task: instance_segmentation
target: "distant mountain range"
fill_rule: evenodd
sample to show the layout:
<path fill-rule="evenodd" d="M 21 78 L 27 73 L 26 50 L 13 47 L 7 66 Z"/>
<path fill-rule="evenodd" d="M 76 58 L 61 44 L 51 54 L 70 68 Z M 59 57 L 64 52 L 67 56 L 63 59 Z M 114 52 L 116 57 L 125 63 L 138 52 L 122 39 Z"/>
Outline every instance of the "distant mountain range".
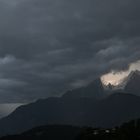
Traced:
<path fill-rule="evenodd" d="M 113 85 L 112 86 L 110 82 L 109 84 L 105 86 L 100 79 L 100 78 L 95 79 L 95 80 L 88 85 L 87 86 L 76 89 L 70 90 L 66 92 L 63 96 L 63 97 L 70 98 L 78 98 L 80 97 L 87 98 L 102 99 L 106 97 L 112 93 L 114 93 L 120 91 L 124 93 L 128 93 L 140 96 L 140 71 L 136 70 L 137 71 L 132 71 L 117 87 Z"/>
<path fill-rule="evenodd" d="M 52 124 L 61 125 L 86 126 L 101 127 L 112 127 L 120 124 L 127 121 L 134 119 L 140 118 L 140 109 L 139 111 L 140 103 L 140 96 L 135 96 L 139 94 L 139 84 L 140 76 L 138 71 L 132 73 L 127 80 L 126 78 L 126 83 L 124 89 L 120 92 L 112 90 L 116 93 L 109 94 L 105 91 L 100 79 L 97 79 L 88 85 L 84 87 L 66 92 L 62 97 L 58 98 L 50 98 L 42 100 L 39 100 L 33 103 L 27 105 L 21 106 L 8 116 L 0 120 L 0 135 L 14 134 L 19 133 L 37 126 L 44 125 L 54 125 Z"/>
<path fill-rule="evenodd" d="M 0 135 L 19 133 L 36 126 L 48 124 L 48 125 L 55 124 L 70 125 L 79 126 L 108 127 L 119 125 L 124 122 L 132 119 L 139 118 L 140 118 L 140 113 L 139 109 L 140 105 L 140 97 L 133 95 L 120 93 L 116 93 L 103 100 L 96 100 L 88 98 L 67 99 L 65 98 L 51 98 L 44 100 L 40 100 L 34 103 L 25 106 L 21 106 L 10 115 L 7 117 L 0 120 Z"/>

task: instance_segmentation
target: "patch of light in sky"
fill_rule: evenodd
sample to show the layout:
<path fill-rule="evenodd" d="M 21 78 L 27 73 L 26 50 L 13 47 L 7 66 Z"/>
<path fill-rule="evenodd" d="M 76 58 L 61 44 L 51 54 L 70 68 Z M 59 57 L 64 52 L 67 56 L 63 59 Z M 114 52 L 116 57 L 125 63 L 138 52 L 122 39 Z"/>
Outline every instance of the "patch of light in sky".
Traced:
<path fill-rule="evenodd" d="M 8 115 L 14 111 L 15 109 L 21 105 L 23 104 L 20 103 L 11 103 L 7 104 L 0 104 L 0 118 L 4 117 Z"/>
<path fill-rule="evenodd" d="M 119 85 L 122 80 L 126 77 L 128 76 L 131 71 L 140 70 L 140 61 L 138 61 L 135 63 L 130 64 L 130 66 L 128 70 L 126 71 L 122 71 L 115 73 L 117 72 L 111 71 L 111 72 L 106 74 L 101 77 L 102 82 L 106 85 L 110 84 L 109 83 L 113 85 Z"/>

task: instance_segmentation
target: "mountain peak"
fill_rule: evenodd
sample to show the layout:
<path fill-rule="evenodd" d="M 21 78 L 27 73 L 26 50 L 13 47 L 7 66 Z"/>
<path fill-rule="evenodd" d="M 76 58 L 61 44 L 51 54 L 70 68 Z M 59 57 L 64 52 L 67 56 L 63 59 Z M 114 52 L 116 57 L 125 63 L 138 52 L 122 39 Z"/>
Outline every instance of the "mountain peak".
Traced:
<path fill-rule="evenodd" d="M 130 77 L 131 79 L 136 77 L 139 76 L 140 76 L 140 71 L 138 70 L 134 70 L 136 71 L 132 71 L 129 75 L 129 79 Z"/>
<path fill-rule="evenodd" d="M 124 90 L 127 92 L 133 93 L 137 95 L 140 95 L 140 90 L 139 86 L 140 80 L 140 71 L 136 70 L 137 71 L 132 71 L 128 76 L 126 80 L 126 84 Z"/>
<path fill-rule="evenodd" d="M 133 81 L 137 82 L 134 80 L 140 79 L 140 71 L 136 70 L 137 71 L 133 71 L 128 75 L 127 79 L 126 83 L 127 82 L 126 84 L 133 80 Z"/>
<path fill-rule="evenodd" d="M 103 88 L 103 86 L 102 82 L 100 78 L 97 78 L 94 80 L 88 85 L 86 86 L 88 87 L 93 86 L 91 87 L 96 86 L 102 88 Z"/>
<path fill-rule="evenodd" d="M 75 89 L 69 91 L 64 94 L 63 97 L 72 98 L 82 98 L 80 97 L 85 98 L 89 98 L 100 99 L 104 97 L 105 96 L 104 92 L 104 88 L 100 78 L 95 79 L 94 81 L 87 85 L 87 86 Z"/>

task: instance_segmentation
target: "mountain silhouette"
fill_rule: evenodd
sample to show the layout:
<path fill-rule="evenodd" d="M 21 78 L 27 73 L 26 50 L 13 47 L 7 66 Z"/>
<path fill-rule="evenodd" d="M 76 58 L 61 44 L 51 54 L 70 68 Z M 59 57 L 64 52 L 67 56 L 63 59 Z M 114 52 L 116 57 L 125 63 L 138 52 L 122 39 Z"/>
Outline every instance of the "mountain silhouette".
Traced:
<path fill-rule="evenodd" d="M 135 95 L 139 95 L 140 97 L 140 71 L 132 71 L 127 78 L 125 82 L 126 82 L 125 89 L 124 87 L 124 91 L 135 94 Z"/>
<path fill-rule="evenodd" d="M 9 134 L 14 134 L 19 133 L 37 126 L 44 125 L 52 125 L 54 124 L 81 126 L 106 127 L 112 127 L 120 124 L 126 121 L 128 121 L 136 118 L 140 118 L 140 113 L 139 109 L 140 103 L 140 97 L 134 95 L 119 93 L 115 93 L 117 94 L 113 94 L 106 98 L 101 100 L 96 100 L 92 98 L 58 98 L 50 98 L 43 100 L 38 100 L 37 102 L 31 103 L 32 104 L 22 106 L 16 109 L 13 113 L 6 117 L 0 120 L 0 134 L 1 136 Z"/>
<path fill-rule="evenodd" d="M 138 71 L 134 71 L 127 77 L 126 81 L 126 85 L 124 89 L 119 91 L 113 89 L 111 93 L 109 89 L 110 94 L 107 94 L 102 84 L 100 78 L 98 78 L 86 86 L 66 92 L 62 97 L 53 97 L 46 99 L 39 100 L 35 102 L 25 105 L 19 107 L 12 113 L 8 116 L 0 120 L 0 136 L 12 134 L 20 133 L 32 128 L 43 125 L 66 125 L 81 126 L 104 127 L 111 127 L 119 125 L 124 122 L 134 119 L 140 118 L 140 113 L 139 109 L 140 105 L 140 96 L 137 96 L 139 92 L 140 72 Z"/>
<path fill-rule="evenodd" d="M 88 98 L 101 99 L 105 97 L 106 95 L 106 93 L 105 93 L 103 85 L 100 78 L 98 78 L 96 79 L 88 85 L 87 86 L 72 90 L 70 90 L 63 95 L 64 98 L 80 98 L 80 97 L 84 98 Z"/>

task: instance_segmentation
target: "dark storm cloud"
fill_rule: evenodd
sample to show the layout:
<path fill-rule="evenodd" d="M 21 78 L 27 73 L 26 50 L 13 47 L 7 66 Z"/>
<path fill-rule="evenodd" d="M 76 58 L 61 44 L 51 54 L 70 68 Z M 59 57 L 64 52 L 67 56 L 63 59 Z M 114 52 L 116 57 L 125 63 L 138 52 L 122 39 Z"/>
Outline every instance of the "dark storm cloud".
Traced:
<path fill-rule="evenodd" d="M 67 89 L 83 85 L 97 77 L 111 70 L 115 70 L 118 71 L 127 69 L 129 64 L 140 59 L 140 21 L 139 14 L 140 0 L 85 0 L 9 0 L 1 0 L 0 3 L 0 67 L 0 83 L 1 93 L 0 91 L 1 102 L 19 102 L 32 100 L 38 98 L 42 98 L 50 96 L 58 96 Z"/>

